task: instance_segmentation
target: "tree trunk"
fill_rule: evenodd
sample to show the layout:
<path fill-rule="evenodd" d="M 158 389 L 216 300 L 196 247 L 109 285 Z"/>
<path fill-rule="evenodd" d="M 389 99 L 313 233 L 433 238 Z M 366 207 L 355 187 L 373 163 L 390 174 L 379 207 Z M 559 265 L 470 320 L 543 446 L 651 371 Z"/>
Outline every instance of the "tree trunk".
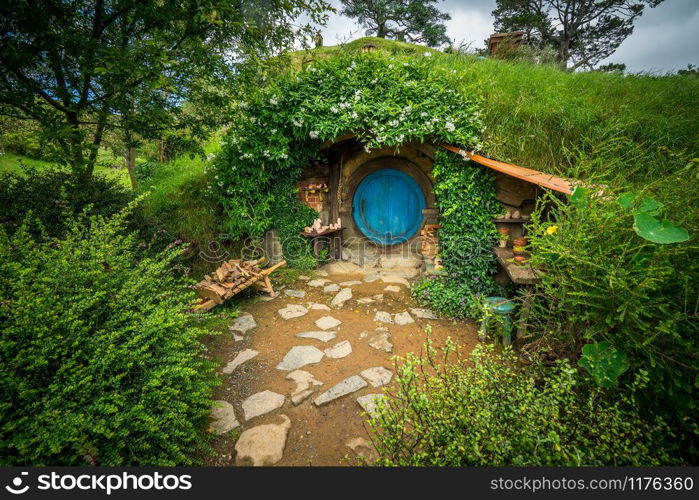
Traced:
<path fill-rule="evenodd" d="M 386 26 L 384 22 L 379 22 L 381 23 L 377 23 L 377 37 L 382 38 L 386 38 L 387 34 Z"/>
<path fill-rule="evenodd" d="M 565 33 L 559 43 L 558 57 L 563 69 L 567 69 L 567 63 L 570 57 L 570 46 L 571 40 Z"/>
<path fill-rule="evenodd" d="M 93 138 L 92 144 L 85 169 L 87 177 L 92 177 L 94 170 L 106 123 L 106 114 L 102 113 L 99 118 Z"/>
<path fill-rule="evenodd" d="M 70 126 L 70 130 L 67 142 L 68 154 L 68 160 L 74 175 L 82 178 L 88 181 L 92 173 L 85 170 L 85 161 L 83 153 L 83 146 L 80 127 L 77 113 L 73 112 L 66 112 L 65 117 Z"/>
<path fill-rule="evenodd" d="M 125 157 L 125 163 L 128 173 L 132 189 L 136 189 L 137 185 L 137 179 L 135 174 L 136 158 L 136 149 L 133 147 L 128 147 Z"/>

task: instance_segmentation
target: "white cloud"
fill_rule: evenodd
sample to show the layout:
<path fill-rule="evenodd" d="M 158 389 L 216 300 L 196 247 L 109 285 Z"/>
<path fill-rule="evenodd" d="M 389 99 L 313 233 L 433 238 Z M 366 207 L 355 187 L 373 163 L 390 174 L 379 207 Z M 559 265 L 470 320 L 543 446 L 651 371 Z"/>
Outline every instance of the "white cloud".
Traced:
<path fill-rule="evenodd" d="M 455 10 L 450 12 L 451 20 L 446 23 L 448 36 L 452 39 L 457 46 L 463 43 L 471 43 L 472 48 L 482 48 L 486 39 L 493 33 L 493 20 L 489 13 L 474 9 L 466 9 L 464 10 Z"/>
<path fill-rule="evenodd" d="M 330 14 L 327 25 L 321 31 L 324 41 L 324 45 L 334 45 L 347 42 L 360 37 L 364 36 L 364 30 L 356 24 L 353 19 L 337 14 Z M 336 9 L 340 10 L 340 4 L 339 0 L 335 0 L 330 2 Z"/>
<path fill-rule="evenodd" d="M 699 65 L 699 56 L 696 49 L 699 44 L 699 3 L 694 0 L 668 0 L 654 9 L 646 9 L 642 17 L 636 22 L 634 33 L 626 39 L 612 56 L 604 62 L 620 62 L 626 64 L 628 71 L 635 72 L 645 71 L 649 72 L 664 73 L 686 67 L 690 63 Z"/>

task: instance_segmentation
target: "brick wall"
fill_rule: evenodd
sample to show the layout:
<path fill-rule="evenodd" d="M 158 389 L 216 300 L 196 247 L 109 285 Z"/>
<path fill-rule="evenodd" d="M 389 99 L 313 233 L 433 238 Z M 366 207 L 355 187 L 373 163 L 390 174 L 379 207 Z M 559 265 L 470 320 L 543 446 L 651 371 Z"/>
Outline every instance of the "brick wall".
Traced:
<path fill-rule="evenodd" d="M 328 177 L 312 177 L 301 180 L 297 185 L 299 200 L 319 212 L 323 211 L 328 197 Z"/>
<path fill-rule="evenodd" d="M 427 258 L 433 258 L 438 254 L 439 248 L 439 243 L 438 230 L 442 227 L 436 224 L 426 224 L 420 233 L 420 241 L 421 245 L 420 249 L 420 253 Z"/>

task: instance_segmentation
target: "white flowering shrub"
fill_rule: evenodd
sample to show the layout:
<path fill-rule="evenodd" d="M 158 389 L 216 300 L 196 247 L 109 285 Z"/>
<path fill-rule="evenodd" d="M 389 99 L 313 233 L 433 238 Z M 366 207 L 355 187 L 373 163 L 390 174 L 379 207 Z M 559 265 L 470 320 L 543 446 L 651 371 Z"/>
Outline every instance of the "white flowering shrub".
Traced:
<path fill-rule="evenodd" d="M 225 210 L 228 233 L 234 237 L 261 233 L 271 228 L 277 229 L 282 236 L 295 234 L 315 217 L 314 212 L 296 201 L 295 186 L 307 161 L 317 154 L 322 144 L 352 132 L 364 143 L 366 151 L 385 146 L 398 146 L 409 141 L 447 142 L 470 148 L 476 147 L 481 127 L 477 101 L 471 93 L 456 90 L 465 88 L 451 71 L 434 69 L 422 59 L 411 59 L 377 53 L 339 56 L 309 65 L 300 71 L 290 70 L 273 78 L 263 87 L 253 92 L 234 118 L 224 148 L 214 161 L 211 190 L 216 193 Z"/>

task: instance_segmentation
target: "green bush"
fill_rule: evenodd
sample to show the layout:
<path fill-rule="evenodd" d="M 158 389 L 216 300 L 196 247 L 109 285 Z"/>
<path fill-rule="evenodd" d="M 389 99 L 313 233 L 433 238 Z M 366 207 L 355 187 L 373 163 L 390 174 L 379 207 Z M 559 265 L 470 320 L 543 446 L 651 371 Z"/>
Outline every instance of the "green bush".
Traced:
<path fill-rule="evenodd" d="M 41 168 L 25 167 L 21 173 L 6 173 L 0 176 L 0 223 L 9 233 L 13 233 L 22 223 L 26 215 L 31 211 L 33 220 L 40 222 L 47 236 L 58 237 L 64 234 L 67 229 L 67 216 L 79 214 L 85 212 L 89 215 L 109 216 L 124 208 L 133 198 L 129 190 L 115 180 L 96 175 L 89 182 L 78 181 L 69 170 L 57 166 Z"/>
<path fill-rule="evenodd" d="M 597 352 L 600 345 L 608 346 L 607 354 L 616 359 L 606 367 L 611 371 L 611 379 L 597 370 L 591 371 L 602 384 L 618 386 L 622 392 L 638 371 L 648 372 L 650 379 L 642 401 L 648 412 L 664 414 L 679 437 L 674 439 L 678 450 L 687 457 L 696 456 L 696 383 L 699 372 L 696 356 L 699 336 L 698 306 L 699 248 L 696 238 L 697 225 L 695 200 L 699 199 L 694 166 L 690 164 L 658 182 L 648 182 L 643 189 L 634 192 L 659 220 L 670 219 L 664 226 L 671 224 L 683 228 L 679 233 L 690 236 L 690 240 L 667 244 L 656 243 L 642 237 L 644 227 L 638 226 L 639 213 L 628 206 L 620 192 L 609 185 L 605 186 L 605 196 L 574 197 L 570 204 L 552 196 L 543 201 L 534 215 L 530 230 L 533 264 L 544 271 L 541 283 L 536 287 L 534 305 L 527 320 L 530 344 L 524 347 L 531 352 L 545 352 L 552 357 L 579 358 L 584 345 L 600 344 L 587 350 Z M 590 371 L 589 357 L 585 356 L 579 364 Z"/>
<path fill-rule="evenodd" d="M 144 182 L 151 182 L 152 179 L 155 173 L 161 166 L 160 164 L 154 161 L 141 161 L 136 164 L 135 169 L 135 174 L 137 179 L 139 183 Z"/>
<path fill-rule="evenodd" d="M 0 464 L 5 465 L 181 465 L 190 463 L 203 442 L 201 434 L 211 404 L 210 397 L 215 378 L 211 363 L 202 359 L 201 331 L 191 325 L 191 316 L 185 311 L 194 298 L 171 271 L 170 264 L 178 252 L 174 247 L 154 257 L 139 252 L 136 237 L 124 233 L 129 212 L 125 210 L 113 216 L 69 221 L 64 238 L 37 242 L 23 225 L 11 237 L 0 228 Z"/>
<path fill-rule="evenodd" d="M 667 430 L 661 419 L 643 420 L 635 400 L 635 392 L 619 397 L 611 397 L 578 377 L 576 370 L 564 361 L 551 368 L 518 368 L 515 357 L 509 350 L 498 356 L 491 347 L 479 346 L 472 353 L 470 363 L 446 359 L 452 346 L 448 346 L 443 366 L 435 360 L 436 352 L 427 341 L 427 359 L 410 355 L 400 361 L 391 397 L 378 403 L 378 412 L 370 421 L 373 441 L 380 456 L 379 465 L 422 466 L 561 466 L 666 465 L 672 462 L 661 444 Z M 634 390 L 641 391 L 646 381 L 640 372 Z"/>
<path fill-rule="evenodd" d="M 433 172 L 435 179 L 434 191 L 436 198 L 436 204 L 440 211 L 440 256 L 443 262 L 443 274 L 439 277 L 422 280 L 412 290 L 417 299 L 430 305 L 440 312 L 452 317 L 473 317 L 479 313 L 478 296 L 494 294 L 498 289 L 492 277 L 496 269 L 496 261 L 492 249 L 497 240 L 497 231 L 491 219 L 502 210 L 495 197 L 495 180 L 493 175 L 483 167 L 472 163 L 465 163 L 462 158 L 452 153 L 437 151 Z"/>
<path fill-rule="evenodd" d="M 28 120 L 23 120 L 6 116 L 3 113 L 0 117 L 0 154 L 7 152 L 11 152 L 37 159 L 50 159 L 52 155 L 50 146 L 42 141 L 41 131 L 35 122 Z"/>

